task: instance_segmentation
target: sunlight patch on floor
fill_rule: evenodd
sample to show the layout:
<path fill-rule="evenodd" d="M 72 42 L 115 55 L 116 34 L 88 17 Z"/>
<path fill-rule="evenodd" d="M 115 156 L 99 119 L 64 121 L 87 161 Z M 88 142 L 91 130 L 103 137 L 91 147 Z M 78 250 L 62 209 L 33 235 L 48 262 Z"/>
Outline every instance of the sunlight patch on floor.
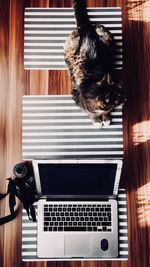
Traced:
<path fill-rule="evenodd" d="M 149 22 L 150 20 L 150 0 L 137 1 L 133 0 L 134 1 L 130 0 L 132 1 L 128 2 L 127 6 L 128 14 L 130 20 Z"/>
<path fill-rule="evenodd" d="M 148 226 L 150 226 L 150 183 L 148 183 L 138 189 L 137 192 L 137 203 L 138 207 L 137 208 L 138 218 L 138 222 L 141 227 Z"/>
<path fill-rule="evenodd" d="M 132 131 L 132 138 L 134 145 L 139 145 L 140 143 L 144 143 L 150 140 L 150 119 L 149 121 L 145 121 L 137 123 L 133 126 Z"/>

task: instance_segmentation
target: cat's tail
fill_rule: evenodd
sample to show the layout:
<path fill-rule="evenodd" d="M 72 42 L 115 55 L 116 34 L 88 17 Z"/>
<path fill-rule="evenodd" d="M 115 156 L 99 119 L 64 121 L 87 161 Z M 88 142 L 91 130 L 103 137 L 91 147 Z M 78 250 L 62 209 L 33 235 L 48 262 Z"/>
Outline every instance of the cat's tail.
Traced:
<path fill-rule="evenodd" d="M 73 3 L 74 13 L 76 21 L 77 27 L 81 27 L 86 26 L 86 27 L 91 25 L 87 12 L 86 4 L 86 0 L 73 0 Z"/>

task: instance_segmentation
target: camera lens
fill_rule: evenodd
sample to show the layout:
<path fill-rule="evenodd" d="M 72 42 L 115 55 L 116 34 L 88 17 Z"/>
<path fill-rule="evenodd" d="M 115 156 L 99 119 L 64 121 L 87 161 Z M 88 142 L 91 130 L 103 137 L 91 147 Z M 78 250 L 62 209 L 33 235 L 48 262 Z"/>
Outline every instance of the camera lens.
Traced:
<path fill-rule="evenodd" d="M 26 164 L 22 163 L 19 163 L 15 165 L 13 169 L 13 171 L 14 175 L 18 178 L 25 178 L 27 176 L 28 172 L 28 168 Z"/>
<path fill-rule="evenodd" d="M 19 167 L 17 170 L 17 174 L 20 175 L 22 175 L 22 168 Z"/>

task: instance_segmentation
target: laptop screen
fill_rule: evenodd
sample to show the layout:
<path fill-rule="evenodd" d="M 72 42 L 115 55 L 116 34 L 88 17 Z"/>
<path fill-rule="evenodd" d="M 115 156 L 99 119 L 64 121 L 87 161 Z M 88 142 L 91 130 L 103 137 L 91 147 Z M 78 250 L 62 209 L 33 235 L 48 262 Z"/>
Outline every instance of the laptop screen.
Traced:
<path fill-rule="evenodd" d="M 117 163 L 87 163 L 89 164 L 83 163 L 40 163 L 39 161 L 38 165 L 38 173 L 39 179 L 38 183 L 39 185 L 38 187 L 40 195 L 45 196 L 54 196 L 52 197 L 59 196 L 83 196 L 85 197 L 90 195 L 94 196 L 101 195 L 113 195 L 116 181 Z"/>

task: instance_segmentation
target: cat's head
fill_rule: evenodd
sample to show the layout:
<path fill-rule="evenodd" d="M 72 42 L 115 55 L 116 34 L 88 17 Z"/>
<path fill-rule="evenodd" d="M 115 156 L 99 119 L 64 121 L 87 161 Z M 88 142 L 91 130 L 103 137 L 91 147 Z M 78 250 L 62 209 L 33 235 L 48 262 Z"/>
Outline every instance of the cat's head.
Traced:
<path fill-rule="evenodd" d="M 113 109 L 126 101 L 126 96 L 124 92 L 121 87 L 121 86 L 114 84 L 110 85 L 94 85 L 89 88 L 90 87 L 86 88 L 80 90 L 79 88 L 73 90 L 72 92 L 73 98 L 75 101 L 77 105 L 78 105 L 88 113 L 91 118 L 93 122 L 93 125 L 95 122 L 98 126 L 99 123 L 101 127 L 105 122 L 106 120 L 106 124 L 109 124 L 107 120 L 109 112 Z"/>

